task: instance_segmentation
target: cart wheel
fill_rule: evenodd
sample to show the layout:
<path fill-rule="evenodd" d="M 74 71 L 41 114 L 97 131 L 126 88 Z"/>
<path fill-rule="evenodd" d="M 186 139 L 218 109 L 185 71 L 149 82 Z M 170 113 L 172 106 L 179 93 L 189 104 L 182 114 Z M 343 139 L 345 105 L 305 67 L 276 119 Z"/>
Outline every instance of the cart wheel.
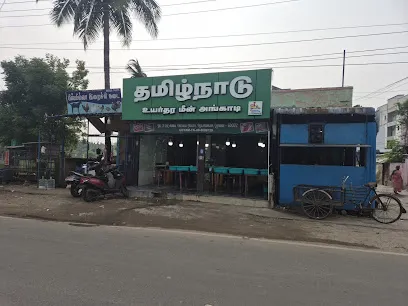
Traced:
<path fill-rule="evenodd" d="M 328 193 L 323 190 L 315 189 L 310 189 L 303 193 L 302 198 L 302 207 L 305 214 L 307 216 L 310 218 L 319 220 L 327 218 L 333 211 L 332 198 Z"/>
<path fill-rule="evenodd" d="M 388 224 L 392 223 L 400 219 L 404 209 L 403 208 L 400 200 L 396 197 L 392 195 L 388 194 L 379 194 L 375 196 L 370 200 L 371 207 L 373 208 L 372 213 L 372 217 L 377 221 L 381 223 Z"/>

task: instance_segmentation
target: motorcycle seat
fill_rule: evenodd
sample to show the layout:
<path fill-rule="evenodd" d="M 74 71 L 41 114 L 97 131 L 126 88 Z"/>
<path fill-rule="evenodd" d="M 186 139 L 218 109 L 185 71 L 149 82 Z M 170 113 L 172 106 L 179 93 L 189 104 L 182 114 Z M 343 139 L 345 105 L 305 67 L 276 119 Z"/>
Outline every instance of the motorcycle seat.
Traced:
<path fill-rule="evenodd" d="M 95 177 L 106 182 L 108 181 L 108 178 L 107 177 L 102 175 L 103 176 L 99 176 Z"/>
<path fill-rule="evenodd" d="M 73 171 L 70 172 L 73 174 L 79 176 L 83 176 L 83 174 Z"/>

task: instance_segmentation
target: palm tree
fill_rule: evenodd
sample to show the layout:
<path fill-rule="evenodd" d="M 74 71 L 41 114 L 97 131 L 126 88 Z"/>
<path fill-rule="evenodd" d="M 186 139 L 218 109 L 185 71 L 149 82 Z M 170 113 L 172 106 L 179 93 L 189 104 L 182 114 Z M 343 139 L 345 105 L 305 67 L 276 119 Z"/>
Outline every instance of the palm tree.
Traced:
<path fill-rule="evenodd" d="M 74 35 L 79 37 L 83 42 L 85 51 L 89 44 L 95 41 L 101 32 L 103 33 L 104 46 L 103 50 L 104 54 L 104 73 L 105 89 L 110 89 L 110 43 L 109 36 L 111 27 L 116 31 L 122 42 L 123 46 L 129 46 L 132 40 L 132 33 L 133 23 L 131 19 L 132 14 L 142 23 L 149 34 L 155 39 L 158 34 L 158 22 L 161 16 L 161 9 L 155 0 L 54 0 L 50 15 L 53 23 L 60 27 L 65 23 L 74 22 Z M 107 158 L 110 158 L 111 146 L 107 147 Z M 110 136 L 105 136 L 105 143 L 110 143 Z"/>
<path fill-rule="evenodd" d="M 145 74 L 138 61 L 139 60 L 132 59 L 130 59 L 126 67 L 126 70 L 130 73 L 132 78 L 136 78 L 147 77 L 147 76 L 146 72 Z"/>

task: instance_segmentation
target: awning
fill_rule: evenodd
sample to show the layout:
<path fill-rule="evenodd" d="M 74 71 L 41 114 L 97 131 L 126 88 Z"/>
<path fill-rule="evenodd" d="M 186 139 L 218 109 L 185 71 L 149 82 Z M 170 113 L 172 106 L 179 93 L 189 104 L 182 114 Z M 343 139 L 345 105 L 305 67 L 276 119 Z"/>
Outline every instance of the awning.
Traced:
<path fill-rule="evenodd" d="M 284 108 L 275 108 L 273 109 L 276 114 L 285 115 L 317 115 L 322 114 L 333 115 L 346 114 L 371 115 L 375 115 L 375 109 L 370 107 L 332 107 L 322 108 L 318 107 L 314 108 L 288 108 L 282 107 Z"/>
<path fill-rule="evenodd" d="M 280 147 L 371 147 L 371 145 L 363 144 L 311 144 L 307 143 L 309 144 L 280 144 Z"/>

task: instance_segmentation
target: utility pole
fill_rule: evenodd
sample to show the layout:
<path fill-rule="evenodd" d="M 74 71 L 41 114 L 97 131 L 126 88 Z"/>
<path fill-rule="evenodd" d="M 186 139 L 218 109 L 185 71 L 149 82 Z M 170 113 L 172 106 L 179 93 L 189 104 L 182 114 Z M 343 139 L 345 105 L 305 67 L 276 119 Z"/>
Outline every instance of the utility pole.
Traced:
<path fill-rule="evenodd" d="M 346 50 L 343 50 L 343 62 L 342 77 L 342 87 L 344 87 L 344 83 L 345 71 L 345 62 Z"/>

